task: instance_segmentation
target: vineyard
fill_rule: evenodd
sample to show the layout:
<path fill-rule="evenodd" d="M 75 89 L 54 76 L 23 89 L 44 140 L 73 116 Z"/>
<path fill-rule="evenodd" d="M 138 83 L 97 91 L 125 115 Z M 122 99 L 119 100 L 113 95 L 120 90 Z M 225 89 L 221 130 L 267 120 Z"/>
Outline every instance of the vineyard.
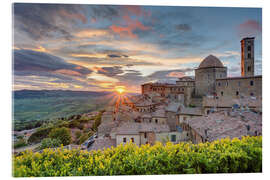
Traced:
<path fill-rule="evenodd" d="M 128 175 L 173 174 L 211 173 L 234 173 L 257 172 L 262 172 L 262 136 L 256 137 L 244 137 L 240 140 L 236 138 L 231 140 L 228 138 L 215 141 L 197 144 L 188 143 L 184 142 L 179 144 L 168 143 L 164 145 L 157 143 L 153 146 L 147 145 L 143 145 L 139 147 L 131 143 L 104 150 L 93 151 L 73 150 L 68 150 L 60 148 L 56 150 L 46 149 L 41 153 L 34 153 L 30 151 L 25 152 L 21 155 L 13 158 L 13 175 L 16 177 L 29 177 L 33 176 L 37 177 L 46 176 L 81 176 L 104 175 Z"/>

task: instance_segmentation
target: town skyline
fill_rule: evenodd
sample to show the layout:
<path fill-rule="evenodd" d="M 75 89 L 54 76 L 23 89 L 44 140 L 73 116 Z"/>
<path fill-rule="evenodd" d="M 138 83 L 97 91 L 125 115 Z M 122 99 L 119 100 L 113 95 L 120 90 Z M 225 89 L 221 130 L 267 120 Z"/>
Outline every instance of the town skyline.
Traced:
<path fill-rule="evenodd" d="M 27 89 L 53 89 L 93 91 L 114 91 L 116 87 L 124 87 L 129 92 L 140 92 L 140 85 L 146 82 L 163 80 L 173 81 L 183 76 L 194 76 L 194 70 L 204 58 L 211 54 L 218 57 L 228 68 L 228 77 L 240 76 L 240 67 L 241 57 L 240 40 L 245 37 L 255 37 L 255 75 L 262 75 L 262 55 L 261 51 L 262 37 L 262 21 L 261 8 L 214 8 L 202 7 L 142 6 L 80 5 L 48 4 L 24 4 L 16 3 L 14 7 L 14 40 L 13 44 L 14 56 L 14 90 Z"/>

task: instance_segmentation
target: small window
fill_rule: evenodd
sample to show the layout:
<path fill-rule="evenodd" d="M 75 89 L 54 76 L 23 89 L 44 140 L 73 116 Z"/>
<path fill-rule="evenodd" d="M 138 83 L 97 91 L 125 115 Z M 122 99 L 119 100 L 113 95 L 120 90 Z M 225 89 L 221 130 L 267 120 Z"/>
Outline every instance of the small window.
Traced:
<path fill-rule="evenodd" d="M 131 138 L 131 140 L 134 144 L 134 138 Z"/>
<path fill-rule="evenodd" d="M 158 119 L 155 119 L 155 123 L 158 123 Z"/>
<path fill-rule="evenodd" d="M 248 46 L 248 51 L 251 51 L 251 46 Z"/>
<path fill-rule="evenodd" d="M 250 81 L 250 86 L 253 86 L 254 84 L 254 82 L 252 81 Z"/>
<path fill-rule="evenodd" d="M 151 123 L 151 119 L 150 118 L 149 123 Z"/>
<path fill-rule="evenodd" d="M 126 142 L 126 138 L 123 138 L 123 142 L 125 143 Z"/>
<path fill-rule="evenodd" d="M 251 54 L 249 52 L 248 54 L 248 59 L 252 58 L 251 57 Z"/>
<path fill-rule="evenodd" d="M 248 65 L 247 71 L 250 72 L 251 71 L 251 67 L 249 66 Z"/>
<path fill-rule="evenodd" d="M 223 91 L 221 91 L 221 96 L 223 96 Z"/>
<path fill-rule="evenodd" d="M 221 86 L 221 83 L 219 81 L 218 86 Z"/>
<path fill-rule="evenodd" d="M 251 91 L 250 96 L 254 96 L 254 93 L 252 92 Z"/>
<path fill-rule="evenodd" d="M 147 134 L 148 133 L 144 132 L 144 138 L 147 138 Z"/>
<path fill-rule="evenodd" d="M 236 96 L 238 96 L 239 95 L 239 91 L 236 91 Z"/>
<path fill-rule="evenodd" d="M 176 142 L 176 135 L 171 135 L 171 140 L 172 142 Z"/>

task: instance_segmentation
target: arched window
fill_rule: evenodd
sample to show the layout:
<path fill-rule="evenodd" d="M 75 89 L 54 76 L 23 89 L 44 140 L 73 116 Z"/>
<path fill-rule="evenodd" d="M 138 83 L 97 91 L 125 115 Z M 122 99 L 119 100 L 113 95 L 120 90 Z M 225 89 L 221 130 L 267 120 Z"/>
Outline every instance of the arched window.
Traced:
<path fill-rule="evenodd" d="M 250 81 L 250 86 L 253 86 L 254 84 L 254 82 L 252 81 Z"/>

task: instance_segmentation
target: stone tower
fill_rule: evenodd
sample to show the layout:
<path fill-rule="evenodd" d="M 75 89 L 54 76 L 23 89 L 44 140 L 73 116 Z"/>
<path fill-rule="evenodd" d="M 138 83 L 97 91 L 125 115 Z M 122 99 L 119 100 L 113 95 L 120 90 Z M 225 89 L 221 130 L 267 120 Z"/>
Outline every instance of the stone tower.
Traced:
<path fill-rule="evenodd" d="M 246 37 L 248 38 L 243 38 L 241 41 L 241 76 L 245 77 L 250 76 L 254 76 L 254 37 Z"/>
<path fill-rule="evenodd" d="M 225 78 L 227 77 L 227 67 L 225 67 L 221 61 L 216 57 L 212 55 L 210 55 L 207 57 L 202 61 L 197 69 L 195 69 L 195 92 L 197 96 L 213 95 L 216 91 L 216 79 Z"/>

